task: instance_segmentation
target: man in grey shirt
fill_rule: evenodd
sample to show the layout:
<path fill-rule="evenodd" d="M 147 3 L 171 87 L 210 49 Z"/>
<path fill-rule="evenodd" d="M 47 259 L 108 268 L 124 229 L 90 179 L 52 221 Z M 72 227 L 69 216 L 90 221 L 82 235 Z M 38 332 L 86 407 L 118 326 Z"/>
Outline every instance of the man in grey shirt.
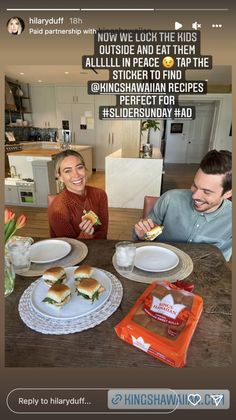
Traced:
<path fill-rule="evenodd" d="M 232 204 L 229 199 L 232 195 L 232 156 L 231 152 L 225 150 L 219 151 L 213 150 L 208 152 L 201 162 L 198 170 L 195 176 L 190 190 L 171 190 L 164 193 L 158 200 L 149 214 L 147 219 L 142 219 L 135 225 L 133 238 L 143 240 L 146 233 L 157 224 L 164 226 L 163 232 L 155 239 L 161 242 L 183 242 L 208 243 L 217 246 L 222 252 L 227 261 L 230 259 L 232 251 Z"/>

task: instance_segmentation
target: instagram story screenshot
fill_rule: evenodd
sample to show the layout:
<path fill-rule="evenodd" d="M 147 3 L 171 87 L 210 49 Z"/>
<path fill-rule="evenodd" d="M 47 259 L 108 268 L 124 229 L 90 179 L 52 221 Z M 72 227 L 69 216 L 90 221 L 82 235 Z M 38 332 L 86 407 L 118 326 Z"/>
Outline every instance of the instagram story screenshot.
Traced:
<path fill-rule="evenodd" d="M 1 207 L 2 213 L 1 280 L 1 407 L 5 419 L 13 419 L 18 415 L 35 419 L 60 415 L 61 420 L 72 415 L 82 419 L 123 418 L 188 418 L 231 419 L 235 410 L 233 328 L 233 271 L 232 220 L 233 94 L 235 55 L 235 7 L 232 2 L 131 0 L 110 2 L 105 0 L 53 1 L 3 0 L 0 7 L 1 101 Z"/>

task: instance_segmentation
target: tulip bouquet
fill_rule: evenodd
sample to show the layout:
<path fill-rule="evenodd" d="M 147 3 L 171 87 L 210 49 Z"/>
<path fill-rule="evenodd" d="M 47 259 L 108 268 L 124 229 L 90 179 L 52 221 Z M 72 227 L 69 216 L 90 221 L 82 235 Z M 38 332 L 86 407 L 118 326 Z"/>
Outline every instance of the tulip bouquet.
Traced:
<path fill-rule="evenodd" d="M 27 219 L 25 215 L 20 215 L 17 219 L 16 221 L 15 217 L 15 213 L 13 212 L 9 209 L 5 209 L 4 218 L 4 222 L 5 230 L 4 228 L 5 234 L 5 245 L 9 240 L 13 235 L 14 235 L 16 231 L 24 226 L 25 226 L 26 222 Z"/>

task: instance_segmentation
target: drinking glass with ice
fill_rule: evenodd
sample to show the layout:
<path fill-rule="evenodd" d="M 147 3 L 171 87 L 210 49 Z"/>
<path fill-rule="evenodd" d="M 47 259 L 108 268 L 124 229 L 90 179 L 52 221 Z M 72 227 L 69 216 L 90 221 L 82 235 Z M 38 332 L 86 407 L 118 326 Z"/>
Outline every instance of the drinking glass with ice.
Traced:
<path fill-rule="evenodd" d="M 124 242 L 118 242 L 116 245 L 116 262 L 118 269 L 119 270 L 125 272 L 125 273 L 132 272 L 134 265 L 135 258 L 136 252 L 136 247 L 134 243 L 126 241 L 122 241 Z"/>
<path fill-rule="evenodd" d="M 14 271 L 18 274 L 24 273 L 25 271 L 29 270 L 31 262 L 30 253 L 30 248 L 31 244 L 27 241 L 21 240 L 17 240 L 9 245 L 8 248 L 9 255 L 13 265 Z"/>

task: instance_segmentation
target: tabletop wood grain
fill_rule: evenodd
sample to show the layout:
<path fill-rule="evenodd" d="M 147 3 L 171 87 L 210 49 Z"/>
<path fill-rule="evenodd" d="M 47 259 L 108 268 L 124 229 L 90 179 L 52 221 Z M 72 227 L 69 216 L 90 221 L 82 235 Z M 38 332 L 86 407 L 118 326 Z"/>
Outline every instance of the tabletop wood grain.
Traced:
<path fill-rule="evenodd" d="M 115 313 L 109 318 L 94 328 L 79 333 L 64 335 L 44 335 L 28 328 L 20 318 L 18 311 L 19 299 L 24 291 L 37 277 L 27 277 L 17 276 L 15 289 L 13 293 L 5 299 L 5 367 L 109 367 L 113 368 L 150 367 L 166 368 L 167 365 L 136 348 L 129 345 L 117 337 L 114 328 L 119 321 L 126 315 L 142 292 L 146 289 L 147 284 L 139 283 L 126 279 L 116 272 L 111 262 L 115 249 L 115 240 L 85 240 L 89 251 L 84 263 L 107 270 L 117 276 L 123 285 L 124 293 L 121 304 Z M 231 272 L 225 263 L 222 254 L 216 247 L 205 244 L 177 244 L 171 243 L 190 255 L 193 261 L 194 269 L 190 276 L 186 279 L 195 285 L 194 292 L 202 296 L 204 303 L 204 309 L 198 325 L 189 347 L 186 367 L 227 367 L 231 365 Z"/>

